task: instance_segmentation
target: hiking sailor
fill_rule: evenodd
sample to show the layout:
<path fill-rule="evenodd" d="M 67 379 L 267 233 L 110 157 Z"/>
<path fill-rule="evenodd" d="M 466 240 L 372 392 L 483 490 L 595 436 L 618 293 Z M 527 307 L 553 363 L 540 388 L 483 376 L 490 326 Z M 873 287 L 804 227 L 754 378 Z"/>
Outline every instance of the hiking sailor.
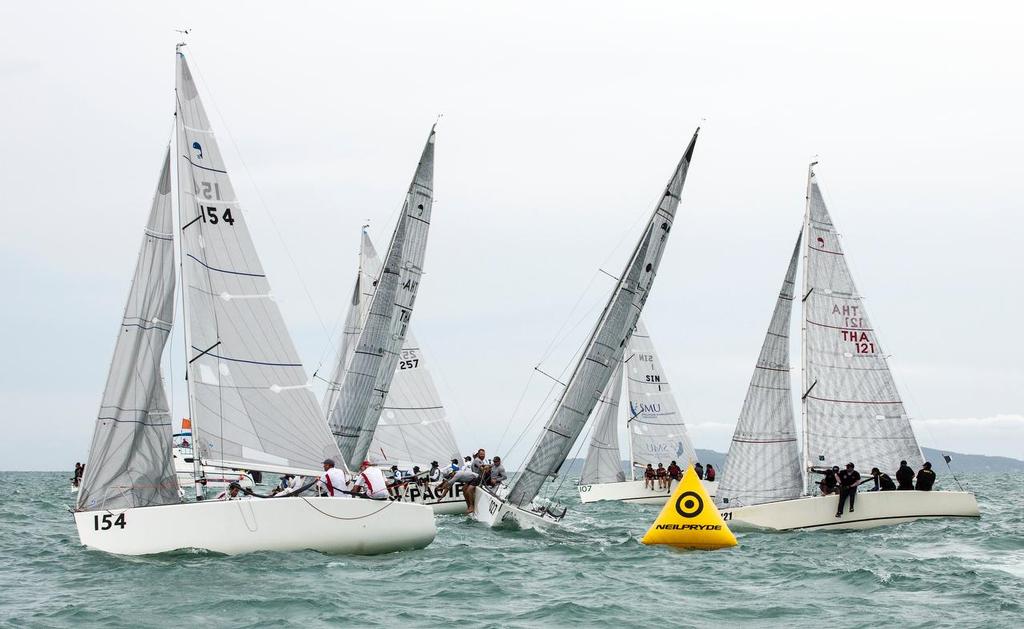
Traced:
<path fill-rule="evenodd" d="M 484 480 L 484 484 L 489 487 L 495 487 L 500 485 L 507 480 L 508 476 L 499 456 L 495 456 L 493 459 L 493 463 Z"/>
<path fill-rule="evenodd" d="M 335 467 L 335 461 L 329 458 L 323 461 L 323 466 L 324 474 L 319 477 L 317 484 L 318 488 L 322 485 L 327 496 L 342 498 L 350 498 L 351 496 L 347 489 L 348 481 L 344 471 Z"/>
<path fill-rule="evenodd" d="M 915 475 L 913 469 L 908 465 L 906 460 L 901 460 L 899 469 L 896 473 L 896 478 L 898 485 L 898 490 L 914 490 L 914 479 Z"/>
<path fill-rule="evenodd" d="M 842 471 L 838 472 L 837 477 L 839 481 L 839 504 L 836 517 L 841 517 L 843 513 L 845 502 L 849 499 L 849 509 L 850 513 L 854 513 L 854 505 L 857 491 L 857 487 L 861 478 L 860 473 L 856 471 L 853 463 L 849 462 Z"/>
<path fill-rule="evenodd" d="M 371 461 L 365 460 L 361 463 L 360 472 L 355 481 L 353 488 L 353 494 L 361 494 L 368 498 L 376 500 L 385 500 L 389 498 L 389 494 L 385 477 L 383 473 L 379 468 L 372 466 Z"/>
<path fill-rule="evenodd" d="M 431 466 L 427 473 L 427 480 L 432 483 L 440 481 L 442 476 L 442 472 L 437 461 L 432 461 Z"/>
<path fill-rule="evenodd" d="M 921 470 L 919 470 L 916 476 L 916 484 L 915 489 L 919 491 L 931 491 L 936 479 L 936 475 L 930 462 L 925 462 Z"/>
<path fill-rule="evenodd" d="M 874 480 L 874 487 L 867 491 L 871 492 L 896 490 L 896 485 L 888 475 L 882 472 L 876 467 L 871 470 L 869 477 L 861 481 L 861 483 L 865 483 L 870 480 Z"/>
<path fill-rule="evenodd" d="M 228 488 L 216 496 L 215 500 L 239 500 L 242 498 L 240 494 L 241 487 L 238 482 L 233 481 L 229 483 Z"/>

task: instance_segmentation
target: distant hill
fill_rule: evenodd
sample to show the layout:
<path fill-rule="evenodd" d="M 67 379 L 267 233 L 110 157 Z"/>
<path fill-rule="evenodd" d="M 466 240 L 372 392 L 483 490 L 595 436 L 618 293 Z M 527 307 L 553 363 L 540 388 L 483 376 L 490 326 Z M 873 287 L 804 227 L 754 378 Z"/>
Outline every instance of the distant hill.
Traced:
<path fill-rule="evenodd" d="M 1008 472 L 1024 472 L 1024 461 L 1008 457 L 966 454 L 929 448 L 922 448 L 925 459 L 932 462 L 937 469 L 946 469 L 942 459 L 943 452 L 951 457 L 951 466 L 955 472 L 1003 473 Z M 696 449 L 698 460 L 705 466 L 710 462 L 717 470 L 722 470 L 725 463 L 726 454 L 712 450 Z M 571 475 L 578 476 L 582 469 L 583 459 L 570 459 L 564 469 Z M 628 470 L 628 461 L 622 460 L 623 469 Z M 670 462 L 665 460 L 666 465 Z"/>

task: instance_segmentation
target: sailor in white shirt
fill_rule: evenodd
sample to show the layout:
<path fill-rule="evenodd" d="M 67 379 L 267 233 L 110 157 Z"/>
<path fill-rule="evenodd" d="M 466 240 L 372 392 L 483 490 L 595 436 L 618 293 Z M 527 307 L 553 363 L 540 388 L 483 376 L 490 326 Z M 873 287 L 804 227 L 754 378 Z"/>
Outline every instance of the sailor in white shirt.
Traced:
<path fill-rule="evenodd" d="M 344 471 L 335 467 L 335 462 L 331 459 L 326 459 L 323 463 L 324 474 L 319 477 L 319 484 L 326 488 L 326 495 L 330 497 L 345 498 L 350 498 L 351 495 L 348 491 L 348 481 Z"/>
<path fill-rule="evenodd" d="M 240 494 L 241 487 L 239 483 L 233 481 L 229 484 L 227 489 L 216 496 L 215 500 L 240 500 L 243 498 Z"/>
<path fill-rule="evenodd" d="M 360 473 L 356 479 L 353 489 L 353 493 L 363 493 L 366 497 L 377 500 L 385 500 L 389 498 L 386 480 L 383 473 L 379 468 L 375 467 L 368 461 L 363 461 L 360 467 Z"/>

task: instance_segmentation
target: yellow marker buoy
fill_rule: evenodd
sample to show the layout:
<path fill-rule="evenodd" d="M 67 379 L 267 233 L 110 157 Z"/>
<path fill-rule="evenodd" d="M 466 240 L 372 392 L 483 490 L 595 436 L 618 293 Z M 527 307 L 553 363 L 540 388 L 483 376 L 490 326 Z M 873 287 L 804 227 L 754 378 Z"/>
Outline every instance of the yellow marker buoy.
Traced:
<path fill-rule="evenodd" d="M 650 545 L 661 544 L 690 549 L 711 550 L 735 546 L 738 544 L 734 534 L 729 530 L 692 466 L 687 470 L 659 515 L 642 539 L 642 543 Z"/>

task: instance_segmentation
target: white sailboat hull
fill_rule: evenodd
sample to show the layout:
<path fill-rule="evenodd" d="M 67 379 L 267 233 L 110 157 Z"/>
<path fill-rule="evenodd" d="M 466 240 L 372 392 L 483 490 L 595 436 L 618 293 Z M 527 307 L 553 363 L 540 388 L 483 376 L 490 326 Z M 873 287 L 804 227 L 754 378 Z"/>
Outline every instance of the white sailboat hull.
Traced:
<path fill-rule="evenodd" d="M 439 483 L 433 483 L 423 486 L 410 484 L 395 501 L 400 502 L 424 505 L 430 507 L 436 515 L 452 515 L 465 514 L 467 510 L 462 483 L 456 483 L 443 499 L 438 502 L 436 490 Z"/>
<path fill-rule="evenodd" d="M 287 497 L 283 498 L 204 502 L 99 511 L 79 511 L 74 514 L 81 543 L 91 548 L 119 555 L 147 555 L 189 548 L 197 548 L 232 555 L 260 551 L 293 551 L 309 549 L 327 553 L 367 555 L 422 548 L 430 544 L 436 535 L 433 511 L 423 506 L 390 501 L 312 497 Z"/>
<path fill-rule="evenodd" d="M 644 480 L 633 480 L 620 482 L 577 485 L 581 503 L 585 504 L 602 501 L 621 501 L 635 504 L 656 505 L 663 506 L 676 486 L 676 481 L 671 482 L 669 490 L 645 488 Z M 710 496 L 714 498 L 717 488 L 717 481 L 702 480 L 703 486 Z"/>
<path fill-rule="evenodd" d="M 765 530 L 780 531 L 803 529 L 842 530 L 863 530 L 929 518 L 980 517 L 978 507 L 974 494 L 967 492 L 939 491 L 908 491 L 862 492 L 857 493 L 854 513 L 850 513 L 848 507 L 840 518 L 835 517 L 839 502 L 838 495 L 806 497 L 783 501 L 731 508 L 721 508 L 720 512 L 730 528 L 735 531 Z"/>
<path fill-rule="evenodd" d="M 476 492 L 474 513 L 471 515 L 474 519 L 492 528 L 501 528 L 505 527 L 524 530 L 529 529 L 541 531 L 548 530 L 561 526 L 560 518 L 556 518 L 545 512 L 526 510 L 507 502 L 502 498 L 488 491 L 478 487 Z"/>

